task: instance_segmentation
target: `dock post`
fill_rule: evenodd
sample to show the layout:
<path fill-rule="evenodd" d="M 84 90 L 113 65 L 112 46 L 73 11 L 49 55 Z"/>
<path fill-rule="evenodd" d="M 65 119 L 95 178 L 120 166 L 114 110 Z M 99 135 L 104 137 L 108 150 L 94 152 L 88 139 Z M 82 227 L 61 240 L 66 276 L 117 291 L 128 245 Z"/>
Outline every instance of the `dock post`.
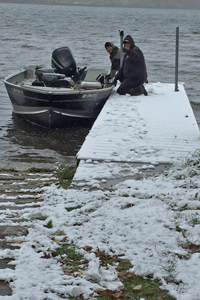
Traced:
<path fill-rule="evenodd" d="M 120 68 L 122 65 L 124 53 L 123 55 L 123 45 L 124 31 L 123 30 L 119 30 L 120 40 L 120 50 L 121 48 L 120 55 Z"/>
<path fill-rule="evenodd" d="M 175 91 L 179 91 L 178 86 L 178 62 L 179 46 L 179 27 L 176 27 L 176 46 L 175 61 Z"/>

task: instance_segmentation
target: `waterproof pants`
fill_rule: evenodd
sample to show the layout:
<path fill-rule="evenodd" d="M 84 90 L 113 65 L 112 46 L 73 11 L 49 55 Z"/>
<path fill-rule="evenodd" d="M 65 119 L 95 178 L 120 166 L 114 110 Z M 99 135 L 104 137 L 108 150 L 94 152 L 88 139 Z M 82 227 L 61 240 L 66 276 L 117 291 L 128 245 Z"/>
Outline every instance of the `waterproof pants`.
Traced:
<path fill-rule="evenodd" d="M 117 90 L 117 93 L 121 95 L 129 94 L 132 95 L 139 95 L 141 94 L 140 85 L 142 84 L 141 81 L 142 80 L 133 81 L 133 79 L 129 78 L 125 78 Z"/>

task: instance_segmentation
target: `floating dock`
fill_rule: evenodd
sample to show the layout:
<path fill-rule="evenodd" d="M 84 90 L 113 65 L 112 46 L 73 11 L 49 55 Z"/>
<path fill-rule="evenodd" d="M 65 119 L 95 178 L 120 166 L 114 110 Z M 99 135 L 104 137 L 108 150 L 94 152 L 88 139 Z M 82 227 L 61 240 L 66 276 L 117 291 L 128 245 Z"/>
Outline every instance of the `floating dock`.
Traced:
<path fill-rule="evenodd" d="M 114 91 L 106 103 L 90 131 L 77 155 L 77 159 L 81 162 L 78 168 L 74 179 L 80 179 L 81 166 L 85 166 L 84 162 L 98 162 L 135 163 L 155 165 L 162 164 L 171 164 L 180 157 L 189 155 L 187 153 L 193 153 L 196 149 L 200 149 L 200 132 L 192 109 L 183 84 L 179 84 L 179 92 L 174 92 L 174 84 L 162 83 L 151 83 L 146 86 L 148 92 L 148 96 L 141 95 L 132 97 L 128 95 L 124 96 L 120 96 Z M 83 173 L 81 177 L 85 177 Z"/>

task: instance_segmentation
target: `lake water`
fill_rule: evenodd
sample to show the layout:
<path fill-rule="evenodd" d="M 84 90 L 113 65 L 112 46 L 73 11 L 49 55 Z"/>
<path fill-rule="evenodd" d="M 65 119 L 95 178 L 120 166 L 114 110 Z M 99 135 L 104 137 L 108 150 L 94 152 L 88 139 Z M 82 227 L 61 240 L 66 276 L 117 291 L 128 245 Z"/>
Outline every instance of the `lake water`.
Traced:
<path fill-rule="evenodd" d="M 185 83 L 186 91 L 194 111 L 198 123 L 200 126 L 200 74 L 199 70 L 200 64 L 200 11 L 184 10 L 157 10 L 151 9 L 78 7 L 42 5 L 10 4 L 0 3 L 0 38 L 1 42 L 0 53 L 0 79 L 17 71 L 24 66 L 31 65 L 39 65 L 50 67 L 51 61 L 51 55 L 54 49 L 63 46 L 70 47 L 79 67 L 103 67 L 109 71 L 110 65 L 109 57 L 105 50 L 104 45 L 106 41 L 111 41 L 118 46 L 120 42 L 119 30 L 123 29 L 125 34 L 131 34 L 136 43 L 142 50 L 145 56 L 148 72 L 148 79 L 152 82 L 175 82 L 175 51 L 176 27 L 179 27 L 179 81 Z M 0 166 L 12 158 L 19 160 L 30 161 L 36 158 L 40 160 L 73 157 L 80 148 L 90 127 L 81 127 L 50 130 L 45 130 L 12 116 L 12 107 L 3 83 L 0 80 L 0 106 L 1 110 L 0 121 Z"/>

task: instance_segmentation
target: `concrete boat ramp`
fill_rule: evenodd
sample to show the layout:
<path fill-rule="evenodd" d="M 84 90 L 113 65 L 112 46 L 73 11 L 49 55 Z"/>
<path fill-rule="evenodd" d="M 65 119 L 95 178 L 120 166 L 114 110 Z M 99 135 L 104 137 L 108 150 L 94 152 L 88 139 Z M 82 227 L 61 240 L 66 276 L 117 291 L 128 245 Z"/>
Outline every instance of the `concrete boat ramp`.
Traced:
<path fill-rule="evenodd" d="M 82 183 L 98 186 L 104 182 L 105 185 L 108 180 L 114 180 L 117 178 L 126 178 L 130 176 L 136 176 L 145 170 L 146 173 L 161 171 L 168 167 L 181 156 L 186 156 L 191 153 L 200 148 L 200 132 L 192 109 L 184 88 L 184 84 L 179 84 L 179 92 L 174 92 L 174 84 L 152 83 L 145 86 L 148 92 L 148 96 L 143 95 L 132 97 L 128 95 L 124 96 L 117 95 L 114 90 L 113 93 L 106 103 L 77 155 L 79 163 L 73 182 L 75 184 Z"/>

